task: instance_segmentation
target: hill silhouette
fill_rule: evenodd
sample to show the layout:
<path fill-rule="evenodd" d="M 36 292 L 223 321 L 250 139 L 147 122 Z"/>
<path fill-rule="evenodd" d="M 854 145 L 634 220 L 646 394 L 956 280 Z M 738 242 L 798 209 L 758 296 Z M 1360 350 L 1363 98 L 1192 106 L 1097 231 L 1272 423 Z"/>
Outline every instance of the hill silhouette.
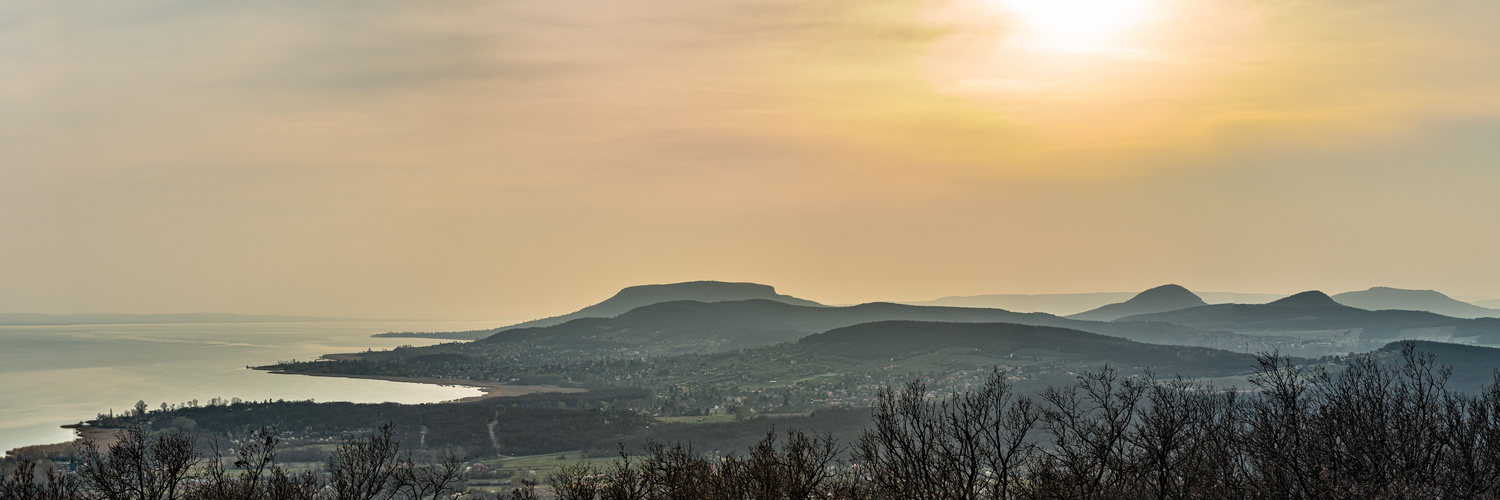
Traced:
<path fill-rule="evenodd" d="M 643 306 L 665 302 L 689 300 L 703 302 L 717 302 L 761 299 L 802 306 L 822 306 L 816 302 L 776 293 L 774 287 L 762 284 L 713 281 L 695 281 L 669 284 L 640 285 L 624 288 L 608 299 L 569 314 L 526 322 L 501 328 L 496 330 L 556 325 L 578 318 L 604 318 L 613 317 Z"/>
<path fill-rule="evenodd" d="M 926 301 L 904 301 L 899 303 L 911 305 L 961 307 L 996 308 L 1019 312 L 1041 312 L 1064 316 L 1077 314 L 1111 304 L 1126 301 L 1138 294 L 1129 292 L 1093 292 L 1087 293 L 1053 294 L 996 294 L 965 296 L 948 296 Z M 1274 294 L 1224 292 L 1194 292 L 1208 304 L 1229 303 L 1264 303 L 1286 296 Z"/>
<path fill-rule="evenodd" d="M 1333 296 L 1333 300 L 1345 305 L 1371 310 L 1401 310 L 1424 311 L 1460 318 L 1500 317 L 1500 310 L 1492 309 L 1457 300 L 1439 292 L 1431 290 L 1412 290 L 1384 287 L 1373 287 L 1367 290 L 1341 293 Z"/>
<path fill-rule="evenodd" d="M 1337 308 L 1348 307 L 1339 303 L 1323 292 L 1319 291 L 1306 291 L 1265 304 L 1266 306 L 1281 307 L 1316 308 Z"/>
<path fill-rule="evenodd" d="M 772 286 L 753 283 L 710 281 L 696 281 L 668 284 L 641 285 L 624 288 L 608 299 L 567 314 L 524 322 L 508 326 L 491 329 L 460 332 L 394 332 L 380 334 L 376 337 L 413 337 L 470 340 L 481 339 L 499 331 L 560 325 L 580 318 L 611 318 L 643 306 L 666 302 L 686 300 L 704 302 L 738 301 L 760 299 L 802 306 L 819 307 L 823 305 L 816 302 L 786 295 L 778 294 Z"/>
<path fill-rule="evenodd" d="M 1041 312 L 1060 315 L 1071 314 L 1088 310 L 1112 303 L 1127 300 L 1134 294 L 1127 292 L 1096 292 L 1092 293 L 1057 294 L 993 294 L 969 296 L 948 296 L 926 301 L 901 302 L 908 305 L 929 306 L 987 308 L 996 308 L 1019 312 Z"/>
<path fill-rule="evenodd" d="M 1146 290 L 1123 302 L 1110 304 L 1088 311 L 1068 316 L 1071 319 L 1098 321 L 1111 321 L 1128 316 L 1169 311 L 1199 306 L 1208 305 L 1201 298 L 1182 286 L 1169 284 Z"/>
<path fill-rule="evenodd" d="M 1119 321 L 1151 321 L 1164 322 L 1201 329 L 1258 334 L 1270 333 L 1281 334 L 1317 334 L 1365 343 L 1407 339 L 1486 343 L 1500 343 L 1500 319 L 1489 318 L 1473 319 L 1456 318 L 1423 311 L 1388 310 L 1372 311 L 1339 304 L 1322 292 L 1309 291 L 1263 305 L 1231 304 L 1209 305 L 1167 312 L 1127 316 Z"/>
<path fill-rule="evenodd" d="M 509 342 L 524 342 L 534 345 L 554 345 L 560 348 L 579 349 L 645 348 L 660 354 L 678 354 L 718 352 L 796 340 L 811 334 L 863 323 L 898 320 L 967 323 L 1005 323 L 1062 327 L 1150 343 L 1190 345 L 1238 345 L 1246 340 L 1230 334 L 1204 331 L 1165 323 L 1111 323 L 1074 320 L 1041 313 L 1018 313 L 996 309 L 911 306 L 891 303 L 873 303 L 840 307 L 808 307 L 761 299 L 757 300 L 716 302 L 674 301 L 644 306 L 612 318 L 581 318 L 560 325 L 504 330 L 475 343 L 480 346 Z"/>

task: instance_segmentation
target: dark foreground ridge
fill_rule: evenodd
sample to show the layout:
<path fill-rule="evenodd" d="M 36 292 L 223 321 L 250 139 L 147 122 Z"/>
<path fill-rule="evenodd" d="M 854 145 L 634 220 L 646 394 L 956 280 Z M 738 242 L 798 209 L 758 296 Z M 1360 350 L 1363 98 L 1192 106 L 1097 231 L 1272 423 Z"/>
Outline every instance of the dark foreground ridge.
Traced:
<path fill-rule="evenodd" d="M 1072 363 L 1165 369 L 1184 376 L 1217 376 L 1248 373 L 1253 369 L 1256 360 L 1252 355 L 1210 348 L 1146 344 L 1067 328 L 999 323 L 945 323 L 902 321 L 883 321 L 846 327 L 811 336 L 784 348 L 802 355 L 871 359 L 903 358 L 937 352 L 961 352 L 970 356 L 989 356 L 998 360 L 1046 356 L 1065 359 Z"/>

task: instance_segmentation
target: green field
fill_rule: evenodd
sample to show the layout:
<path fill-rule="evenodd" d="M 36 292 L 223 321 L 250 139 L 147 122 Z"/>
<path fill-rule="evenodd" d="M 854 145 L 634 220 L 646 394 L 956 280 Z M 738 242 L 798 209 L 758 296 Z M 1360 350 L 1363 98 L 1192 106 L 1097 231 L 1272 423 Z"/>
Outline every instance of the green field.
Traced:
<path fill-rule="evenodd" d="M 513 485 L 520 485 L 522 480 L 537 481 L 539 493 L 546 490 L 545 483 L 546 478 L 561 466 L 579 463 L 592 463 L 603 467 L 617 458 L 613 456 L 587 457 L 580 451 L 575 451 L 520 457 L 485 460 L 481 462 L 500 471 L 508 471 L 513 474 L 507 479 L 472 479 L 468 483 L 470 490 L 478 490 L 496 492 L 507 490 Z"/>

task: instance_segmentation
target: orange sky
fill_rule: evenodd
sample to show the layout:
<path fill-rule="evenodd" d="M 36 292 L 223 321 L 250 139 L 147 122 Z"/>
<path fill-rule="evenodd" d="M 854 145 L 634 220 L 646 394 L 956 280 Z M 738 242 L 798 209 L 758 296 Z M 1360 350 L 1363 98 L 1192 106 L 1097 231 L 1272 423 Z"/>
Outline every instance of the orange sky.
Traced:
<path fill-rule="evenodd" d="M 1202 291 L 1337 292 L 1382 285 L 1500 298 L 1500 163 L 1500 4 L 1488 1 L 1102 0 L 828 0 L 622 1 L 257 2 L 245 5 L 153 0 L 127 3 L 57 2 L 0 5 L 0 312 L 237 312 L 406 318 L 530 318 L 570 311 L 628 285 L 706 279 L 762 282 L 819 301 L 918 300 L 948 295 L 1138 290 L 1172 281 Z"/>

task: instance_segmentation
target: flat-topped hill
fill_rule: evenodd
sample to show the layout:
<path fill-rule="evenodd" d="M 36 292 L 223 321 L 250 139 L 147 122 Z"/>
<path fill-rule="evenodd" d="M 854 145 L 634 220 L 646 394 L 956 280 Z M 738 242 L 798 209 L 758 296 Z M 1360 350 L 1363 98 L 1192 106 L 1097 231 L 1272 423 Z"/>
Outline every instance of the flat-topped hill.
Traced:
<path fill-rule="evenodd" d="M 1424 311 L 1460 318 L 1500 317 L 1500 310 L 1492 309 L 1457 300 L 1434 290 L 1412 290 L 1384 287 L 1374 287 L 1366 290 L 1342 293 L 1332 296 L 1332 299 L 1344 305 L 1370 310 L 1401 310 Z"/>
<path fill-rule="evenodd" d="M 823 306 L 816 302 L 778 293 L 773 286 L 754 283 L 711 281 L 694 281 L 680 283 L 641 285 L 624 288 L 609 298 L 571 313 L 492 329 L 460 332 L 395 332 L 376 335 L 382 337 L 409 337 L 469 340 L 481 339 L 499 331 L 553 326 L 584 318 L 611 318 L 641 307 L 659 303 L 679 301 L 718 302 L 730 301 L 763 300 L 808 307 L 818 307 Z"/>

